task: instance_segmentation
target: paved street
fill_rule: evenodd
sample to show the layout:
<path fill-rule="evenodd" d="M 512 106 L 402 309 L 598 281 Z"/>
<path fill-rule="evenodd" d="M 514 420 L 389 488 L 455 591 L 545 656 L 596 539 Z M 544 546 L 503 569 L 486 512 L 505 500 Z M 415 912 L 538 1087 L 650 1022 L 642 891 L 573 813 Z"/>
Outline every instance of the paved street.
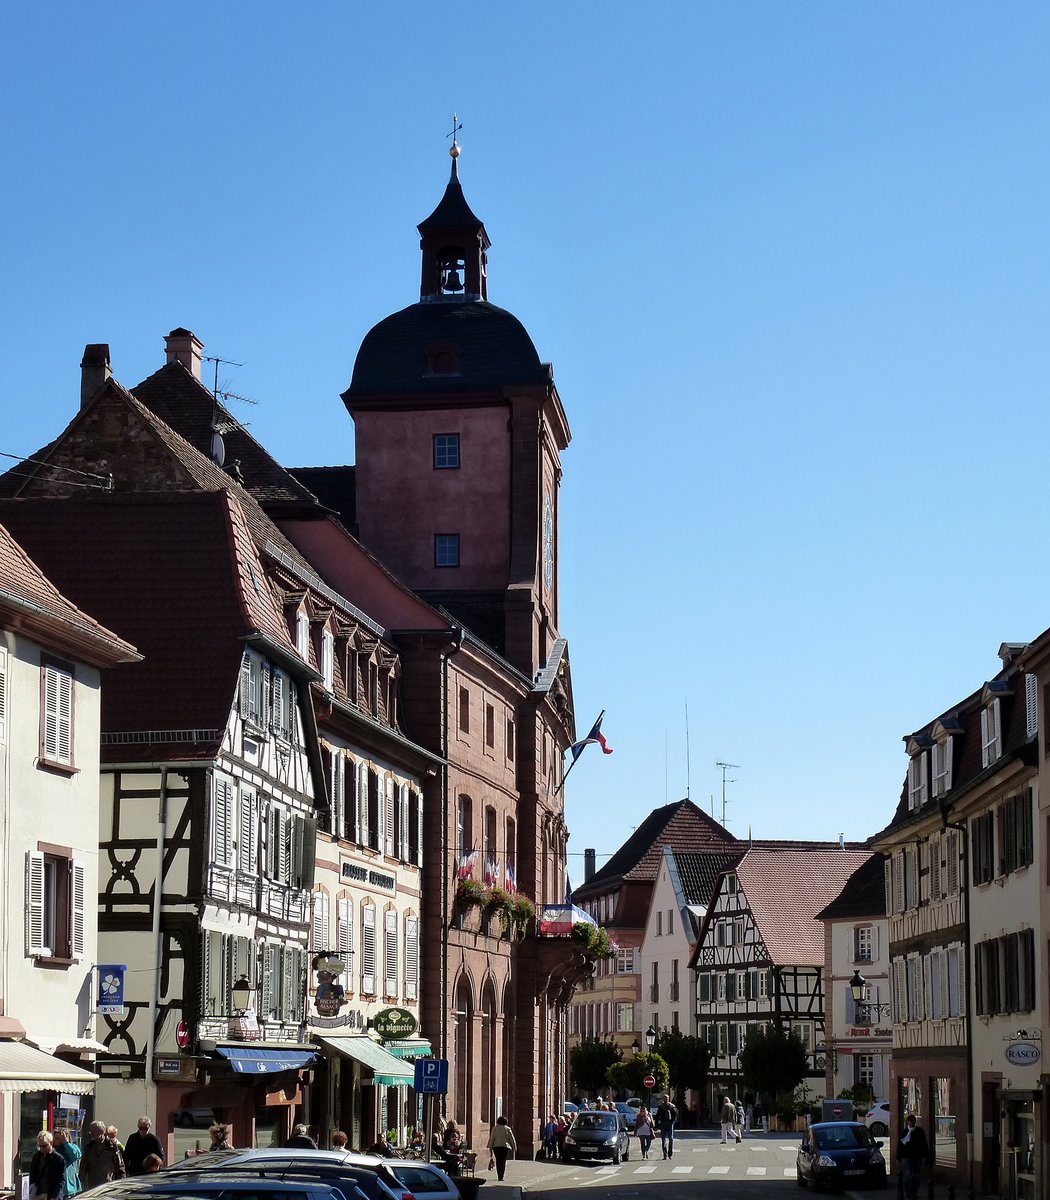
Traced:
<path fill-rule="evenodd" d="M 488 1200 L 503 1200 L 518 1188 L 532 1195 L 578 1189 L 618 1192 L 626 1195 L 656 1184 L 667 1185 L 667 1196 L 673 1196 L 674 1184 L 721 1183 L 735 1182 L 752 1185 L 795 1181 L 795 1157 L 800 1139 L 796 1133 L 747 1136 L 741 1144 L 721 1145 L 719 1133 L 686 1131 L 677 1137 L 674 1158 L 665 1161 L 660 1156 L 659 1141 L 655 1142 L 649 1161 L 643 1161 L 638 1154 L 636 1140 L 632 1139 L 630 1158 L 619 1165 L 516 1161 L 509 1164 L 505 1185 L 496 1184 L 494 1172 L 478 1172 L 487 1181 L 481 1193 Z M 748 1188 L 734 1189 L 744 1196 Z"/>

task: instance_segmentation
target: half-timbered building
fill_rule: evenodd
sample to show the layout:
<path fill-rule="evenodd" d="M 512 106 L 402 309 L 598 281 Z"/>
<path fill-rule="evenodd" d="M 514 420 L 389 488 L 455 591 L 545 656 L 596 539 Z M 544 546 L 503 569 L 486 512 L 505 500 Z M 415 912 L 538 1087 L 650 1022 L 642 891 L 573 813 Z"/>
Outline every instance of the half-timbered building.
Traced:
<path fill-rule="evenodd" d="M 136 650 L 69 601 L 0 524 L 0 826 L 4 831 L 1 847 L 0 926 L 6 933 L 0 988 L 0 1188 L 19 1191 L 18 1172 L 27 1172 L 41 1125 L 66 1129 L 75 1142 L 93 1112 L 95 1053 L 102 1048 L 95 1036 L 96 965 L 99 961 L 94 897 L 99 873 L 98 845 L 100 686 L 103 670 L 137 659 Z"/>
<path fill-rule="evenodd" d="M 711 1051 L 708 1105 L 715 1112 L 720 1095 L 744 1098 L 739 1056 L 751 1029 L 771 1027 L 796 1033 L 809 1053 L 808 1087 L 823 1091 L 823 1059 L 816 1047 L 823 1041 L 825 1029 L 824 978 L 824 935 L 816 914 L 837 895 L 853 871 L 870 856 L 868 851 L 835 843 L 760 843 L 753 843 L 734 868 L 723 873 L 699 936 L 690 966 L 697 972 L 696 987 L 698 1032 Z"/>

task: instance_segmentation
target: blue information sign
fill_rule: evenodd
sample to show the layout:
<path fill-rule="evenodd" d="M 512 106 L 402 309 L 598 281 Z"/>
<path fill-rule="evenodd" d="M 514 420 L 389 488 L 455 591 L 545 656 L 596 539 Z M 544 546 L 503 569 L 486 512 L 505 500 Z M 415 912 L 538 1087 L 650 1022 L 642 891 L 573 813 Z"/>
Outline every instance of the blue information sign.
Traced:
<path fill-rule="evenodd" d="M 414 1064 L 414 1089 L 417 1093 L 432 1094 L 447 1094 L 448 1088 L 449 1065 L 448 1061 L 431 1058 L 417 1058 Z"/>

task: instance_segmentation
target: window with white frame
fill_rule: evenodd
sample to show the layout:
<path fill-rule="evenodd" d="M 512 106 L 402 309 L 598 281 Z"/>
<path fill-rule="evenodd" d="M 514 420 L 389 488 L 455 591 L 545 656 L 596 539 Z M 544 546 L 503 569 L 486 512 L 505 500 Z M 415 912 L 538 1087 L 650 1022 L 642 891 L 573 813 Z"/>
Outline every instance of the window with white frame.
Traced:
<path fill-rule="evenodd" d="M 328 952 L 332 949 L 331 940 L 330 918 L 331 912 L 330 898 L 327 892 L 323 890 L 313 892 L 311 908 L 310 948 L 312 953 Z"/>
<path fill-rule="evenodd" d="M 241 718 L 258 730 L 262 730 L 264 722 L 264 675 L 263 660 L 246 649 L 242 657 L 239 691 L 239 710 Z"/>
<path fill-rule="evenodd" d="M 321 671 L 324 687 L 331 692 L 334 688 L 334 640 L 332 632 L 327 628 L 322 630 L 321 647 Z"/>
<path fill-rule="evenodd" d="M 81 960 L 85 957 L 86 883 L 86 864 L 73 858 L 70 852 L 53 848 L 41 848 L 26 854 L 25 910 L 26 916 L 26 952 L 29 957 L 69 962 Z"/>
<path fill-rule="evenodd" d="M 361 991 L 363 995 L 376 995 L 376 984 L 376 907 L 371 904 L 365 904 L 362 908 L 361 969 Z"/>
<path fill-rule="evenodd" d="M 414 915 L 406 915 L 404 925 L 405 967 L 405 997 L 409 1000 L 414 1000 L 418 998 L 419 973 L 419 928 L 418 917 Z"/>
<path fill-rule="evenodd" d="M 41 663 L 42 681 L 40 735 L 40 759 L 47 764 L 72 767 L 74 762 L 74 675 L 72 666 L 46 660 Z"/>
<path fill-rule="evenodd" d="M 927 784 L 928 758 L 926 750 L 913 755 L 909 761 L 908 776 L 908 807 L 911 812 L 920 808 L 925 804 L 927 797 Z"/>
<path fill-rule="evenodd" d="M 616 1028 L 618 1032 L 628 1032 L 634 1029 L 634 1003 L 618 1002 L 616 1006 Z"/>
<path fill-rule="evenodd" d="M 398 929 L 399 921 L 397 912 L 393 910 L 387 910 L 384 915 L 385 924 L 384 933 L 384 969 L 385 982 L 384 995 L 388 998 L 398 998 Z"/>
<path fill-rule="evenodd" d="M 982 751 L 982 766 L 987 767 L 996 762 L 1001 756 L 1001 725 L 1000 702 L 996 697 L 981 711 Z"/>
<path fill-rule="evenodd" d="M 632 947 L 618 948 L 616 962 L 616 971 L 620 974 L 633 974 L 635 971 L 635 949 Z"/>
<path fill-rule="evenodd" d="M 875 1056 L 870 1054 L 853 1054 L 855 1076 L 854 1081 L 855 1085 L 861 1085 L 866 1087 L 874 1093 L 876 1062 Z"/>
<path fill-rule="evenodd" d="M 309 619 L 305 612 L 299 610 L 296 615 L 296 628 L 295 635 L 297 652 L 304 661 L 309 663 L 310 636 L 309 631 Z"/>
<path fill-rule="evenodd" d="M 869 923 L 855 926 L 853 930 L 854 956 L 854 962 L 861 963 L 869 963 L 873 961 L 875 956 L 875 927 Z"/>
<path fill-rule="evenodd" d="M 952 738 L 946 734 L 941 740 L 934 744 L 932 752 L 932 789 L 934 797 L 943 797 L 952 787 Z"/>

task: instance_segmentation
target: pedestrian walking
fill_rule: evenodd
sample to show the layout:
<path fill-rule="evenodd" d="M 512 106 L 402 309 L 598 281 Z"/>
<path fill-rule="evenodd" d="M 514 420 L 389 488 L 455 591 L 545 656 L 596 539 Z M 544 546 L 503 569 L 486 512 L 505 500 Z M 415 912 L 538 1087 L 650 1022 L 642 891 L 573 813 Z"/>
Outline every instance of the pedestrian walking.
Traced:
<path fill-rule="evenodd" d="M 655 1115 L 655 1125 L 661 1136 L 661 1145 L 664 1159 L 672 1159 L 674 1150 L 674 1133 L 678 1118 L 678 1111 L 676 1106 L 671 1102 L 669 1094 L 665 1093 Z"/>
<path fill-rule="evenodd" d="M 89 1141 L 82 1151 L 79 1167 L 80 1178 L 85 1191 L 115 1179 L 124 1178 L 126 1174 L 124 1159 L 113 1139 L 107 1138 L 107 1129 L 104 1123 L 96 1120 L 89 1125 Z"/>
<path fill-rule="evenodd" d="M 643 1159 L 648 1159 L 654 1135 L 652 1116 L 648 1108 L 644 1106 L 638 1111 L 635 1126 L 635 1132 L 638 1137 L 640 1153 Z"/>
<path fill-rule="evenodd" d="M 924 1130 L 918 1124 L 915 1114 L 909 1114 L 906 1119 L 905 1127 L 898 1144 L 896 1158 L 899 1165 L 904 1194 L 907 1200 L 916 1200 L 920 1181 L 921 1168 L 924 1162 L 932 1165 L 932 1156 L 928 1140 Z"/>
<path fill-rule="evenodd" d="M 42 1200 L 62 1200 L 65 1195 L 65 1158 L 54 1149 L 53 1135 L 45 1130 L 37 1134 L 36 1143 L 38 1148 L 31 1161 L 29 1175 L 30 1197 L 38 1197 Z"/>
<path fill-rule="evenodd" d="M 719 1115 L 721 1132 L 721 1144 L 728 1144 L 729 1134 L 735 1132 L 735 1107 L 729 1097 L 725 1096 L 722 1101 Z"/>
<path fill-rule="evenodd" d="M 80 1180 L 78 1169 L 81 1153 L 80 1147 L 70 1141 L 65 1130 L 60 1128 L 53 1132 L 53 1143 L 56 1150 L 63 1158 L 65 1163 L 65 1196 L 70 1200 L 83 1190 L 83 1186 Z"/>
<path fill-rule="evenodd" d="M 557 1136 L 558 1120 L 556 1114 L 550 1114 L 543 1127 L 542 1140 L 544 1156 L 549 1162 L 557 1159 Z"/>
<path fill-rule="evenodd" d="M 164 1150 L 160 1139 L 151 1132 L 151 1119 L 147 1116 L 142 1116 L 138 1119 L 136 1131 L 129 1135 L 124 1148 L 124 1158 L 128 1176 L 146 1173 L 144 1163 L 147 1156 L 151 1154 L 164 1158 Z"/>
<path fill-rule="evenodd" d="M 317 1149 L 317 1143 L 309 1135 L 309 1131 L 307 1125 L 301 1123 L 294 1126 L 292 1137 L 287 1141 L 287 1146 L 291 1148 L 313 1149 Z"/>
<path fill-rule="evenodd" d="M 737 1144 L 741 1142 L 743 1125 L 744 1125 L 745 1115 L 742 1103 L 737 1102 L 736 1107 L 736 1119 L 734 1129 Z"/>
<path fill-rule="evenodd" d="M 498 1180 L 503 1181 L 505 1175 L 506 1165 L 509 1157 L 516 1155 L 517 1147 L 514 1135 L 505 1116 L 501 1115 L 489 1136 L 488 1145 L 497 1173 Z"/>

